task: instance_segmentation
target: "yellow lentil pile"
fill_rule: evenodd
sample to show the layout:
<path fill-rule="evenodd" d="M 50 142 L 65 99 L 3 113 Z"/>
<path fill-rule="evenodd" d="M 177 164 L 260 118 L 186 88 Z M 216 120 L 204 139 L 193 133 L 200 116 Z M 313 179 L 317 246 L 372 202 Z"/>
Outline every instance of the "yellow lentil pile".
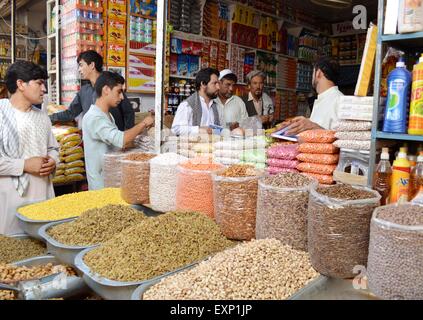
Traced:
<path fill-rule="evenodd" d="M 174 270 L 205 258 L 210 255 L 234 245 L 234 243 L 226 239 L 221 233 L 214 221 L 203 214 L 186 212 L 171 212 L 155 218 L 147 219 L 133 227 L 126 229 L 99 247 L 87 253 L 83 260 L 90 267 L 91 271 L 111 280 L 124 281 L 144 281 Z"/>
<path fill-rule="evenodd" d="M 33 220 L 50 221 L 60 220 L 79 216 L 84 212 L 90 209 L 99 208 L 109 204 L 115 204 L 128 205 L 121 197 L 119 188 L 107 188 L 101 190 L 80 192 L 65 195 L 42 202 L 26 206 L 18 209 L 18 212 L 25 217 Z"/>
<path fill-rule="evenodd" d="M 0 263 L 10 263 L 15 262 L 37 256 L 43 255 L 47 253 L 45 245 L 41 242 L 31 239 L 22 239 L 7 237 L 0 234 Z"/>
<path fill-rule="evenodd" d="M 319 275 L 312 267 L 307 252 L 298 251 L 287 245 L 282 244 L 279 240 L 271 239 L 247 241 L 233 248 L 228 249 L 220 253 L 192 268 L 162 279 L 159 283 L 153 286 L 143 295 L 143 299 L 150 300 L 277 300 L 288 298 Z"/>
<path fill-rule="evenodd" d="M 126 228 L 135 225 L 147 218 L 143 213 L 128 206 L 118 205 L 109 205 L 102 208 L 97 208 L 86 211 L 78 218 L 74 221 L 60 224 L 49 229 L 47 232 L 52 238 L 61 243 L 69 245 L 82 246 L 88 246 L 105 242 L 113 236 Z"/>

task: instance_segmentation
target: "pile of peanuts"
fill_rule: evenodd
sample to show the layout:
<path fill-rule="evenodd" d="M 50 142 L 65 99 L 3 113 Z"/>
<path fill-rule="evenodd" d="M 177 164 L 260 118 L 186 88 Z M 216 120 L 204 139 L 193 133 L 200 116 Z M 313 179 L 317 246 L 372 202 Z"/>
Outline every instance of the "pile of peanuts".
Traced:
<path fill-rule="evenodd" d="M 288 298 L 319 275 L 312 267 L 307 252 L 297 251 L 275 239 L 266 239 L 264 240 L 255 240 L 243 243 L 219 253 L 195 267 L 165 278 L 144 293 L 143 299 L 150 300 L 269 300 L 278 300 Z"/>

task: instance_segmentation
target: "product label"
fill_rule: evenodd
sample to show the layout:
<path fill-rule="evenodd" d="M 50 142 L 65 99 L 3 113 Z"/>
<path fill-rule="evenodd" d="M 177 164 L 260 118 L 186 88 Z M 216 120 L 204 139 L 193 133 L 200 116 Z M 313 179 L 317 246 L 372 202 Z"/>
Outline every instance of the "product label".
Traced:
<path fill-rule="evenodd" d="M 389 88 L 389 92 L 387 102 L 387 119 L 394 121 L 401 121 L 402 119 L 401 100 L 401 96 L 404 96 L 405 92 L 404 93 L 405 85 L 405 81 L 398 79 L 390 82 Z"/>

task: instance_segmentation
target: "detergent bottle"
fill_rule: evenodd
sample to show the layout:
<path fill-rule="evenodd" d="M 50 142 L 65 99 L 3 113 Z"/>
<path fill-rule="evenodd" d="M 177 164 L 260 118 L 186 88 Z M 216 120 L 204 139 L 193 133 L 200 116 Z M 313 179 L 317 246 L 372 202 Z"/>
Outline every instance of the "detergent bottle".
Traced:
<path fill-rule="evenodd" d="M 390 203 L 400 203 L 407 202 L 409 197 L 410 164 L 407 158 L 407 155 L 404 148 L 401 148 L 397 158 L 393 164 L 393 170 L 392 175 L 391 182 Z"/>
<path fill-rule="evenodd" d="M 402 133 L 406 133 L 407 129 L 407 120 L 409 101 L 411 81 L 411 73 L 406 68 L 403 58 L 400 58 L 399 62 L 397 62 L 396 67 L 388 76 L 387 83 L 388 81 L 388 94 L 384 117 L 383 132 Z"/>
<path fill-rule="evenodd" d="M 410 108 L 410 113 L 408 133 L 411 135 L 423 135 L 423 53 L 420 58 L 418 63 L 414 66 L 412 74 L 412 90 Z"/>

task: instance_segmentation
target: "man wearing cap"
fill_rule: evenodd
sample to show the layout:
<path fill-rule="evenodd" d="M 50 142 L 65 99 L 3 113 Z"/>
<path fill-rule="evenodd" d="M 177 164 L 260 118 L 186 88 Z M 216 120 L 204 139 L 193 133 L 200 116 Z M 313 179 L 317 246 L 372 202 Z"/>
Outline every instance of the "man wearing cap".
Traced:
<path fill-rule="evenodd" d="M 218 96 L 215 100 L 219 108 L 220 122 L 223 127 L 228 127 L 232 130 L 239 126 L 242 121 L 248 118 L 248 114 L 244 103 L 241 98 L 233 94 L 234 90 L 234 86 L 237 82 L 237 77 L 230 69 L 225 69 L 220 72 L 219 81 L 219 89 Z"/>
<path fill-rule="evenodd" d="M 219 88 L 219 74 L 218 70 L 211 68 L 205 68 L 198 72 L 195 80 L 196 92 L 178 106 L 172 126 L 172 132 L 176 135 L 195 135 L 201 133 L 207 133 L 211 134 L 213 130 L 212 130 L 211 126 L 215 125 L 220 126 L 220 118 L 218 108 L 215 100 L 217 96 Z"/>
<path fill-rule="evenodd" d="M 248 95 L 243 97 L 243 100 L 246 106 L 247 111 L 249 117 L 255 116 L 259 116 L 263 124 L 263 125 L 271 123 L 273 120 L 274 107 L 272 99 L 263 91 L 264 87 L 264 83 L 266 76 L 263 71 L 256 70 L 250 72 L 247 76 L 247 83 L 250 91 Z"/>
<path fill-rule="evenodd" d="M 304 131 L 315 129 L 321 129 L 332 130 L 335 124 L 338 120 L 339 100 L 343 94 L 338 88 L 337 84 L 339 77 L 339 65 L 337 61 L 326 57 L 321 58 L 315 63 L 313 72 L 312 85 L 318 94 L 318 98 L 314 102 L 313 108 L 310 119 L 301 116 L 293 118 L 293 119 L 282 124 L 282 127 L 288 127 L 285 135 L 296 135 Z"/>

